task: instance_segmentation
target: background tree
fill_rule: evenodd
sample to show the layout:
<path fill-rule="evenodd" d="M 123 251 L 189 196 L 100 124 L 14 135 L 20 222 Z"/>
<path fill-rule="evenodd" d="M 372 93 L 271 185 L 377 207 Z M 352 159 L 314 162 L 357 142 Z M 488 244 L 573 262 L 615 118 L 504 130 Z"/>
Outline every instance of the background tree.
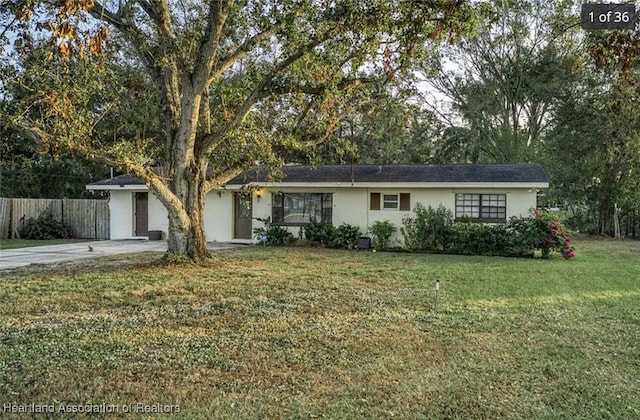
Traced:
<path fill-rule="evenodd" d="M 570 2 L 550 2 L 534 0 L 494 1 L 496 15 L 485 22 L 488 29 L 475 38 L 463 41 L 458 45 L 443 48 L 437 61 L 435 74 L 429 69 L 424 72 L 426 78 L 446 101 L 426 97 L 425 103 L 438 113 L 447 126 L 436 156 L 437 161 L 480 162 L 529 162 L 539 158 L 545 132 L 549 126 L 558 95 L 570 85 L 572 68 L 576 52 L 575 27 L 576 16 L 571 14 Z M 434 64 L 427 62 L 429 68 Z"/>
<path fill-rule="evenodd" d="M 25 23 L 32 17 L 32 29 L 45 28 L 51 35 L 50 44 L 57 52 L 41 70 L 38 81 L 29 72 L 22 72 L 16 82 L 29 86 L 32 96 L 5 122 L 47 143 L 56 144 L 79 156 L 112 165 L 143 180 L 167 209 L 169 217 L 168 251 L 197 260 L 208 256 L 202 219 L 205 195 L 257 162 L 282 164 L 279 151 L 295 149 L 324 140 L 335 128 L 337 115 L 344 107 L 345 94 L 361 85 L 411 69 L 411 58 L 425 56 L 430 40 L 458 36 L 474 26 L 474 10 L 464 1 L 294 1 L 243 1 L 221 0 L 200 1 L 142 0 L 72 0 L 61 2 L 28 2 L 18 12 Z M 150 115 L 158 109 L 160 118 L 154 130 L 133 133 L 117 132 L 109 143 L 104 143 L 109 112 L 123 106 L 123 96 L 135 94 L 124 88 L 114 70 L 117 64 L 139 70 L 145 86 L 153 86 L 154 98 L 148 102 L 132 97 L 139 111 Z M 303 132 L 309 121 L 326 128 L 325 133 Z M 29 108 L 36 104 L 42 107 L 40 118 L 30 118 Z M 106 43 L 109 31 L 116 34 L 117 50 Z M 22 37 L 22 47 L 29 48 L 29 37 Z M 163 166 L 163 171 L 154 171 L 153 166 Z"/>
<path fill-rule="evenodd" d="M 586 57 L 575 75 L 577 81 L 570 92 L 562 98 L 562 106 L 558 109 L 554 129 L 548 138 L 547 163 L 552 183 L 550 199 L 556 202 L 567 203 L 576 210 L 578 220 L 581 214 L 586 215 L 592 232 L 619 236 L 620 230 L 615 227 L 626 224 L 626 234 L 635 236 L 640 222 L 640 39 L 636 33 L 618 31 L 606 33 L 592 32 L 585 40 Z"/>
<path fill-rule="evenodd" d="M 351 103 L 355 105 L 341 116 L 337 127 L 328 141 L 309 151 L 306 156 L 311 163 L 372 164 L 429 163 L 432 159 L 433 147 L 440 135 L 441 125 L 435 114 L 412 101 L 413 89 L 401 88 L 396 83 L 391 90 L 387 84 L 366 87 L 354 93 L 357 97 Z"/>

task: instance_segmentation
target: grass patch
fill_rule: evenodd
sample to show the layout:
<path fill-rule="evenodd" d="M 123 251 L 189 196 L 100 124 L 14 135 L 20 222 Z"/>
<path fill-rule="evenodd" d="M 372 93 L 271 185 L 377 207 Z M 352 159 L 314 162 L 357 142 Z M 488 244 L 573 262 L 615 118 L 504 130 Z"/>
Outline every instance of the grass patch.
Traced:
<path fill-rule="evenodd" d="M 208 266 L 161 266 L 148 254 L 126 257 L 128 262 L 88 268 L 78 264 L 61 265 L 58 269 L 25 268 L 0 281 L 0 409 L 5 404 L 102 404 L 132 407 L 135 414 L 139 403 L 151 407 L 179 405 L 181 418 L 359 418 L 363 417 L 436 418 L 636 418 L 640 416 L 640 323 L 640 242 L 584 241 L 577 243 L 578 257 L 572 262 L 558 257 L 547 260 L 357 252 L 311 249 L 254 247 L 220 252 Z M 438 314 L 433 312 L 433 281 L 441 280 Z"/>
<path fill-rule="evenodd" d="M 5 250 L 21 248 L 42 246 L 49 245 L 53 245 L 75 243 L 82 242 L 95 241 L 95 239 L 62 239 L 40 240 L 18 239 L 10 239 L 8 240 L 0 240 L 0 249 Z"/>

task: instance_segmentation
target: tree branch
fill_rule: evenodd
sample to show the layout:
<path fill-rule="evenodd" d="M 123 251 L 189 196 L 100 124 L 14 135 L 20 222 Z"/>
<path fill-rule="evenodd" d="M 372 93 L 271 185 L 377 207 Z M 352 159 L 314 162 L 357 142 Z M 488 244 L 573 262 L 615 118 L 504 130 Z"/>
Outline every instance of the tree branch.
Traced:
<path fill-rule="evenodd" d="M 223 58 L 214 66 L 208 81 L 210 83 L 219 78 L 222 74 L 250 52 L 252 48 L 253 48 L 261 42 L 266 40 L 277 32 L 277 30 L 283 25 L 275 25 L 269 29 L 259 33 L 248 39 L 234 51 Z"/>
<path fill-rule="evenodd" d="M 208 21 L 208 28 L 201 42 L 191 79 L 194 84 L 194 88 L 196 92 L 200 92 L 206 88 L 213 79 L 210 76 L 213 68 L 222 31 L 228 15 L 230 3 L 228 0 L 211 0 Z"/>
<path fill-rule="evenodd" d="M 213 176 L 205 181 L 203 188 L 205 192 L 208 192 L 218 188 L 225 184 L 237 176 L 238 176 L 245 172 L 253 163 L 249 162 L 244 164 L 239 164 L 233 167 L 225 169 L 220 173 Z"/>
<path fill-rule="evenodd" d="M 309 95 L 320 95 L 327 91 L 332 86 L 324 85 L 317 85 L 315 86 L 290 83 L 285 82 L 273 87 L 265 87 L 264 92 L 264 96 L 276 95 L 280 95 L 292 93 L 301 93 Z M 374 83 L 380 81 L 380 78 L 371 78 L 362 77 L 358 78 L 344 78 L 334 86 L 339 90 L 344 90 L 353 87 L 357 87 L 364 84 Z"/>

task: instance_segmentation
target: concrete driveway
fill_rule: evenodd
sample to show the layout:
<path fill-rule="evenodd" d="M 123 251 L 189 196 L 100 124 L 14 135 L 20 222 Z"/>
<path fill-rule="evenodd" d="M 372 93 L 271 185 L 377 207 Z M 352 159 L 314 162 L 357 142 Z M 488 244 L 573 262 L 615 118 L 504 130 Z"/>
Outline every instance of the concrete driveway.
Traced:
<path fill-rule="evenodd" d="M 130 240 L 105 240 L 96 241 L 22 248 L 9 250 L 0 250 L 0 270 L 27 266 L 33 264 L 46 264 L 120 254 L 126 254 L 152 251 L 159 252 L 164 252 L 168 249 L 166 241 Z M 232 248 L 238 246 L 234 244 L 209 244 L 209 249 L 217 249 Z M 89 247 L 93 248 L 91 252 Z"/>

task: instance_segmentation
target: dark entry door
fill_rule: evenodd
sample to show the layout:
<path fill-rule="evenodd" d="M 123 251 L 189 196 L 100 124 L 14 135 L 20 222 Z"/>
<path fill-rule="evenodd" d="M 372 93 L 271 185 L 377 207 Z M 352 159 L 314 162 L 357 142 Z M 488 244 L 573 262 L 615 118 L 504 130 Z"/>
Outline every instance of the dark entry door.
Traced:
<path fill-rule="evenodd" d="M 251 239 L 252 233 L 252 198 L 250 194 L 238 193 L 234 193 L 234 238 L 239 239 Z"/>
<path fill-rule="evenodd" d="M 148 236 L 148 193 L 144 192 L 135 192 L 135 236 Z"/>

